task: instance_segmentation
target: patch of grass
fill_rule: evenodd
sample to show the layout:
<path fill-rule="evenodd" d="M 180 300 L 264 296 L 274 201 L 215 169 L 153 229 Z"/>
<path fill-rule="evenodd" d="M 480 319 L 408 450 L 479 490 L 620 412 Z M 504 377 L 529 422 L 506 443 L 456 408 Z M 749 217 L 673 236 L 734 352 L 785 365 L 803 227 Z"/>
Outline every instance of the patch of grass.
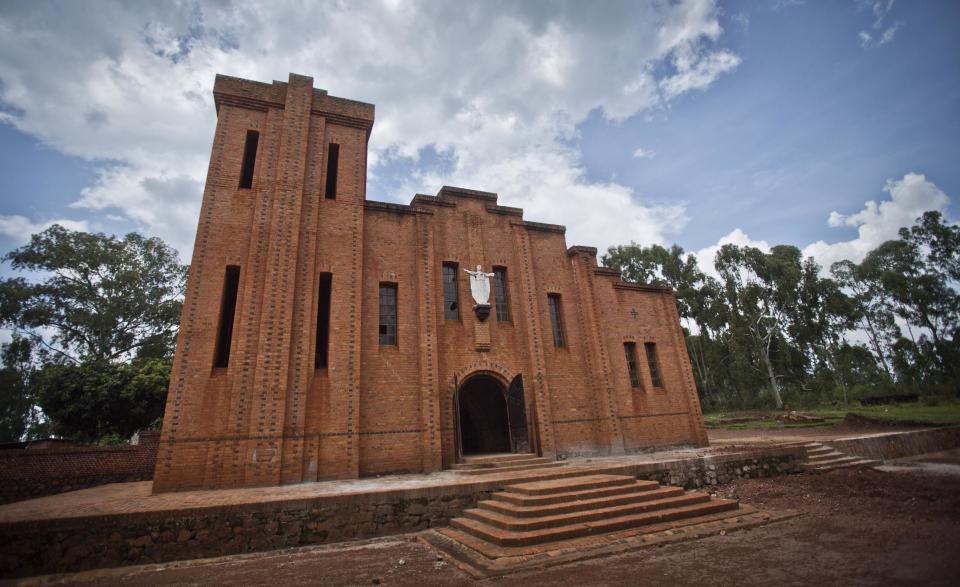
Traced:
<path fill-rule="evenodd" d="M 960 424 L 960 402 L 945 400 L 938 405 L 926 405 L 922 402 L 889 405 L 857 407 L 849 410 L 851 413 L 870 418 L 892 423 L 903 423 L 908 424 L 912 423 L 928 425 L 949 425 Z"/>
<path fill-rule="evenodd" d="M 783 421 L 775 419 L 779 415 L 783 415 L 784 411 L 776 410 L 754 410 L 747 412 L 724 412 L 704 414 L 705 426 L 709 429 L 721 428 L 728 429 L 764 429 L 803 428 L 835 424 L 842 420 L 847 411 L 830 410 L 825 408 L 821 410 L 803 410 L 798 412 L 808 416 L 813 416 L 824 419 L 822 421 L 796 422 Z"/>
<path fill-rule="evenodd" d="M 890 424 L 917 425 L 951 425 L 960 424 L 960 402 L 953 400 L 943 400 L 936 405 L 928 405 L 924 401 L 910 403 L 874 406 L 851 406 L 847 408 L 828 406 L 799 410 L 800 414 L 822 418 L 822 422 L 785 422 L 776 420 L 776 416 L 784 413 L 777 410 L 756 410 L 737 412 L 719 412 L 704 414 L 705 426 L 709 429 L 769 429 L 798 428 L 833 425 L 842 422 L 848 413 Z"/>

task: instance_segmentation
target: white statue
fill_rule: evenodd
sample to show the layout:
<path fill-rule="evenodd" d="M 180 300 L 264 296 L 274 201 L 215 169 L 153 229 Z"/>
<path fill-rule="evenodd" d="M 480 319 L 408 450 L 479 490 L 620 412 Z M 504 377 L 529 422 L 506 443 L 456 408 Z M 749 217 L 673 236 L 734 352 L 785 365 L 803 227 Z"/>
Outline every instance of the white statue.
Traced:
<path fill-rule="evenodd" d="M 490 289 L 489 278 L 493 277 L 494 273 L 487 273 L 483 272 L 481 265 L 477 265 L 476 271 L 472 271 L 464 269 L 470 276 L 471 292 L 473 298 L 477 305 L 488 305 L 489 301 Z"/>

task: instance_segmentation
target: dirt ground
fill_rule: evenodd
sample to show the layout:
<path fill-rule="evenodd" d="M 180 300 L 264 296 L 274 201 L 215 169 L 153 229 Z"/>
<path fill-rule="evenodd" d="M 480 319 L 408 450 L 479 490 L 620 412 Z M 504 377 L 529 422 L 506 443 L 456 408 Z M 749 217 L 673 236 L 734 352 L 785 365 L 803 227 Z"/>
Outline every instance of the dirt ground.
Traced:
<path fill-rule="evenodd" d="M 952 585 L 960 585 L 960 476 L 907 466 L 891 471 L 863 470 L 740 481 L 719 488 L 721 497 L 734 497 L 762 509 L 792 509 L 802 511 L 801 517 L 751 530 L 582 562 L 489 580 L 502 585 L 636 585 Z M 230 585 L 319 584 L 330 585 L 464 585 L 474 582 L 412 535 L 364 542 L 127 569 L 100 571 L 30 581 L 48 584 L 103 585 L 196 585 L 212 583 Z M 960 452 L 939 459 L 959 463 Z"/>
<path fill-rule="evenodd" d="M 781 428 L 751 428 L 741 429 L 727 428 L 707 429 L 711 447 L 748 446 L 754 444 L 770 444 L 788 442 L 826 441 L 842 438 L 925 429 L 924 427 L 883 425 L 866 422 L 842 422 L 834 425 Z"/>

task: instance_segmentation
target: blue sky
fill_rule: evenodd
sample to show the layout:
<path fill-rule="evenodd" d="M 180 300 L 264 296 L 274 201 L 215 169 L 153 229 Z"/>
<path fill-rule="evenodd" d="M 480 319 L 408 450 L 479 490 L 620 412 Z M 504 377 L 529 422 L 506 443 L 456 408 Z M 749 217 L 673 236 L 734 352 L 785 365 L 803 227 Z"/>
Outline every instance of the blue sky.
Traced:
<path fill-rule="evenodd" d="M 688 202 L 690 222 L 676 238 L 687 249 L 707 246 L 732 227 L 741 227 L 754 238 L 803 245 L 817 239 L 836 240 L 856 237 L 854 227 L 830 228 L 825 221 L 830 211 L 855 212 L 866 200 L 882 198 L 883 181 L 913 171 L 924 174 L 951 197 L 960 193 L 960 2 L 895 3 L 886 21 L 903 22 L 891 43 L 864 49 L 857 35 L 860 30 L 872 30 L 873 11 L 853 2 L 819 2 L 774 10 L 775 4 L 758 7 L 758 2 L 722 2 L 726 45 L 743 60 L 734 73 L 718 80 L 708 91 L 681 96 L 665 112 L 635 117 L 620 125 L 607 124 L 596 114 L 581 125 L 583 159 L 592 178 L 614 177 L 645 194 Z M 630 156 L 635 147 L 656 153 L 653 158 L 636 160 Z M 948 209 L 954 219 L 958 210 L 955 200 Z"/>
<path fill-rule="evenodd" d="M 527 218 L 568 225 L 568 244 L 678 243 L 708 264 L 719 243 L 797 245 L 826 265 L 845 256 L 857 259 L 926 209 L 939 209 L 955 222 L 960 216 L 960 3 L 953 1 L 747 1 L 608 2 L 600 12 L 585 3 L 516 2 L 411 2 L 317 3 L 305 11 L 290 3 L 177 2 L 160 4 L 103 0 L 93 12 L 73 2 L 7 2 L 0 5 L 0 211 L 0 251 L 23 244 L 29 234 L 56 220 L 74 228 L 119 232 L 135 230 L 165 238 L 189 258 L 215 119 L 210 91 L 216 72 L 267 81 L 295 72 L 313 76 L 315 85 L 333 94 L 376 103 L 378 119 L 370 143 L 368 198 L 406 202 L 417 192 L 434 193 L 444 183 L 499 192 L 502 203 L 524 207 Z"/>

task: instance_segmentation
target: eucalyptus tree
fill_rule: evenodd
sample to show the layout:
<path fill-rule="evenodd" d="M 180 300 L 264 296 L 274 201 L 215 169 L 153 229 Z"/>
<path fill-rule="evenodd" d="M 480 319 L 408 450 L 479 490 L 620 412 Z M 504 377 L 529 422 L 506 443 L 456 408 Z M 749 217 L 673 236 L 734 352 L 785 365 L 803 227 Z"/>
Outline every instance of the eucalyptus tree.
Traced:
<path fill-rule="evenodd" d="M 69 364 L 89 360 L 111 361 L 129 358 L 137 354 L 169 354 L 179 321 L 186 267 L 178 263 L 176 252 L 161 240 L 131 233 L 122 238 L 71 230 L 55 225 L 31 237 L 28 244 L 7 254 L 4 258 L 14 270 L 29 273 L 34 279 L 17 277 L 0 280 L 0 324 L 30 339 L 39 348 Z"/>
<path fill-rule="evenodd" d="M 28 386 L 20 390 L 25 399 L 41 407 L 53 433 L 83 440 L 97 440 L 108 434 L 126 436 L 134 430 L 148 426 L 161 415 L 168 382 L 173 343 L 179 320 L 186 268 L 178 263 L 175 251 L 160 240 L 131 233 L 122 238 L 69 230 L 57 225 L 32 236 L 30 242 L 3 257 L 16 270 L 28 275 L 0 280 L 0 326 L 13 330 L 16 341 L 28 341 L 34 350 Z"/>
<path fill-rule="evenodd" d="M 803 275 L 800 261 L 801 253 L 796 247 L 784 245 L 774 246 L 769 254 L 750 246 L 725 245 L 718 251 L 715 261 L 716 269 L 720 274 L 729 303 L 741 327 L 746 329 L 760 365 L 751 365 L 764 373 L 777 409 L 784 407 L 780 381 L 784 374 L 778 374 L 775 365 L 775 354 L 779 346 L 789 351 L 792 343 L 791 326 L 796 317 L 800 301 L 800 287 Z"/>
<path fill-rule="evenodd" d="M 870 270 L 849 260 L 842 260 L 831 265 L 831 272 L 839 285 L 848 292 L 851 303 L 850 311 L 852 320 L 862 328 L 876 359 L 880 364 L 889 379 L 893 379 L 889 358 L 892 344 L 900 337 L 901 331 L 894 318 L 892 297 L 883 289 L 882 284 Z"/>
<path fill-rule="evenodd" d="M 860 265 L 869 278 L 891 299 L 893 312 L 906 323 L 911 334 L 911 342 L 919 348 L 925 347 L 925 338 L 929 336 L 931 349 L 936 358 L 937 369 L 951 380 L 957 378 L 958 343 L 956 335 L 960 326 L 960 293 L 956 290 L 960 281 L 960 228 L 944 223 L 938 212 L 926 212 L 913 227 L 901 229 L 899 239 L 885 242 L 869 253 Z M 919 340 L 912 334 L 915 327 L 920 334 Z"/>

